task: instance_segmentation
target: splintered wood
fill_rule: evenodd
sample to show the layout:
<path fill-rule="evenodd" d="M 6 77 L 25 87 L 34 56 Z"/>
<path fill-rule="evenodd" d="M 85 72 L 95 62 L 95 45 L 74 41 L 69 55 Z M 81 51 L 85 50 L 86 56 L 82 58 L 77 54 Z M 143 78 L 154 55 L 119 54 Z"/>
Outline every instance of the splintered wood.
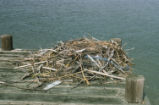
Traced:
<path fill-rule="evenodd" d="M 59 42 L 54 48 L 46 49 L 41 49 L 35 54 L 30 55 L 26 62 L 22 62 L 21 66 L 15 68 L 22 69 L 28 70 L 27 71 L 27 75 L 28 73 L 30 74 L 26 76 L 29 77 L 33 79 L 39 80 L 37 81 L 42 83 L 46 82 L 51 82 L 59 80 L 62 81 L 68 80 L 72 79 L 73 81 L 74 82 L 78 84 L 83 83 L 90 85 L 92 81 L 99 80 L 105 81 L 112 80 L 125 80 L 125 77 L 132 71 L 131 68 L 132 64 L 131 61 L 126 54 L 119 43 L 116 42 L 111 40 L 109 41 L 101 41 L 94 38 L 82 38 L 80 39 L 67 41 L 65 42 Z"/>

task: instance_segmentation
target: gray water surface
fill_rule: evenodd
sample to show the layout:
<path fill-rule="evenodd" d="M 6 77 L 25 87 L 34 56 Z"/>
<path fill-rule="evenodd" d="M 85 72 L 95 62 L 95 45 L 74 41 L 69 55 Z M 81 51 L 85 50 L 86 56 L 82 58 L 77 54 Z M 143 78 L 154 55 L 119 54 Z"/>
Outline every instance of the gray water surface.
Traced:
<path fill-rule="evenodd" d="M 135 65 L 134 67 L 134 71 L 145 76 L 146 80 L 145 90 L 147 94 L 151 101 L 152 105 L 158 105 L 159 101 L 159 75 L 159 62 L 159 11 L 159 0 L 0 0 L 0 34 L 8 33 L 14 35 L 14 46 L 17 48 L 43 48 L 50 47 L 58 41 L 61 40 L 68 40 L 84 36 L 91 35 L 99 39 L 104 40 L 108 40 L 109 38 L 116 37 L 122 38 L 125 43 L 127 43 L 127 48 L 131 48 L 133 47 L 136 49 L 129 53 L 129 56 L 133 57 Z"/>

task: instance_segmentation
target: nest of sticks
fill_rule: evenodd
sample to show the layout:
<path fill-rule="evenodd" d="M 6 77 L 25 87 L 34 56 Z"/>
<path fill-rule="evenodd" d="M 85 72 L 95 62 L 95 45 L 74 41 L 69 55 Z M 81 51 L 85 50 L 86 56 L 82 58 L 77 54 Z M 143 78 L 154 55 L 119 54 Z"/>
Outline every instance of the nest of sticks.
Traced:
<path fill-rule="evenodd" d="M 131 74 L 132 68 L 131 69 L 132 64 L 131 59 L 129 59 L 127 55 L 123 49 L 120 44 L 115 41 L 112 40 L 108 41 L 104 41 L 98 40 L 94 38 L 82 38 L 80 39 L 72 40 L 64 42 L 59 42 L 54 48 L 46 49 L 42 49 L 38 51 L 34 54 L 30 55 L 26 62 L 22 62 L 22 65 L 16 68 L 21 68 L 19 69 L 25 68 L 26 71 L 27 69 L 27 75 L 24 76 L 23 79 L 30 77 L 37 80 L 41 83 L 57 81 L 56 80 L 64 81 L 70 79 L 74 82 L 79 83 L 84 83 L 90 86 L 91 82 L 91 81 L 98 80 L 106 81 L 109 80 L 125 80 L 125 78 L 130 72 Z"/>

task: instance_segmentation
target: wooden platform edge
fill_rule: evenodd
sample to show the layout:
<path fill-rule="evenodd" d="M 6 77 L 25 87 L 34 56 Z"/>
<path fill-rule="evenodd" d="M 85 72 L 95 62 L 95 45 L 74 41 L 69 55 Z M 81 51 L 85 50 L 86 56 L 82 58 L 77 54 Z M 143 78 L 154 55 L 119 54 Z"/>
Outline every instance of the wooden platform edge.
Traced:
<path fill-rule="evenodd" d="M 104 104 L 85 104 L 81 103 L 83 104 L 78 103 L 80 104 L 74 103 L 59 103 L 49 102 L 45 102 L 37 101 L 39 102 L 35 101 L 19 101 L 5 100 L 0 100 L 0 105 L 106 105 Z M 147 96 L 145 96 L 145 100 L 143 104 L 136 104 L 139 105 L 151 105 L 151 104 Z M 105 104 L 108 105 L 115 105 L 113 104 Z M 128 104 L 130 105 L 137 105 L 135 104 Z M 127 105 L 127 104 L 123 104 L 126 105 Z"/>
<path fill-rule="evenodd" d="M 77 103 L 60 103 L 50 102 L 46 102 L 42 101 L 41 103 L 41 101 L 37 102 L 37 100 L 33 101 L 20 101 L 6 100 L 1 100 L 0 98 L 0 105 L 81 105 L 79 102 L 79 104 Z M 7 53 L 11 53 L 10 54 L 14 53 L 18 54 L 22 52 L 22 53 L 31 52 L 37 51 L 38 50 L 34 50 L 30 49 L 32 50 L 23 49 L 25 50 L 21 49 L 17 49 L 10 51 L 2 51 L 0 48 L 0 53 L 5 53 L 3 54 Z M 134 104 L 126 103 L 122 105 L 151 105 L 149 100 L 147 96 L 145 96 L 144 103 L 142 104 Z M 2 67 L 2 68 L 0 66 L 0 69 L 14 69 L 13 67 L 9 68 Z M 99 105 L 99 104 L 89 104 L 84 103 L 84 104 L 82 102 L 82 105 Z M 105 104 L 108 105 L 115 105 L 113 104 Z M 101 105 L 102 105 L 104 104 L 100 104 Z"/>

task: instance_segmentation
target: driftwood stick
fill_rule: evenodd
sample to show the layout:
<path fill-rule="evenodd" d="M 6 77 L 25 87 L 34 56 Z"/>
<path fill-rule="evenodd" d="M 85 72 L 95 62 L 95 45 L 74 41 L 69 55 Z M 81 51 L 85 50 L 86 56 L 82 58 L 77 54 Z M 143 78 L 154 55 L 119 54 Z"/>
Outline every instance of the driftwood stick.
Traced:
<path fill-rule="evenodd" d="M 113 67 L 115 67 L 123 73 L 125 73 L 121 66 L 114 60 L 116 59 L 112 59 L 111 63 L 115 66 Z M 112 61 L 113 61 L 113 62 L 112 63 Z"/>
<path fill-rule="evenodd" d="M 46 50 L 49 51 L 58 52 L 56 50 L 52 49 L 43 49 L 41 50 L 40 51 Z"/>
<path fill-rule="evenodd" d="M 57 52 L 56 50 L 52 49 L 43 49 L 39 50 L 41 52 L 38 54 L 34 54 L 37 56 L 41 56 L 48 52 L 48 51 Z"/>
<path fill-rule="evenodd" d="M 57 71 L 57 69 L 48 67 L 41 67 L 44 69 L 55 71 Z"/>
<path fill-rule="evenodd" d="M 32 66 L 32 64 L 26 64 L 28 65 L 24 65 L 17 67 L 15 67 L 15 69 L 24 68 L 30 66 Z M 42 64 L 47 62 L 48 61 L 44 61 L 40 62 L 34 63 L 34 65 Z"/>
<path fill-rule="evenodd" d="M 0 84 L 5 84 L 7 82 L 0 81 Z"/>
<path fill-rule="evenodd" d="M 125 80 L 125 78 L 113 75 L 111 75 L 105 72 L 105 73 L 100 72 L 91 70 L 85 70 L 88 72 L 97 74 L 110 77 L 113 78 L 123 80 Z"/>
<path fill-rule="evenodd" d="M 87 57 L 95 64 L 96 64 L 96 66 L 100 68 L 99 64 L 89 55 L 87 53 Z"/>

